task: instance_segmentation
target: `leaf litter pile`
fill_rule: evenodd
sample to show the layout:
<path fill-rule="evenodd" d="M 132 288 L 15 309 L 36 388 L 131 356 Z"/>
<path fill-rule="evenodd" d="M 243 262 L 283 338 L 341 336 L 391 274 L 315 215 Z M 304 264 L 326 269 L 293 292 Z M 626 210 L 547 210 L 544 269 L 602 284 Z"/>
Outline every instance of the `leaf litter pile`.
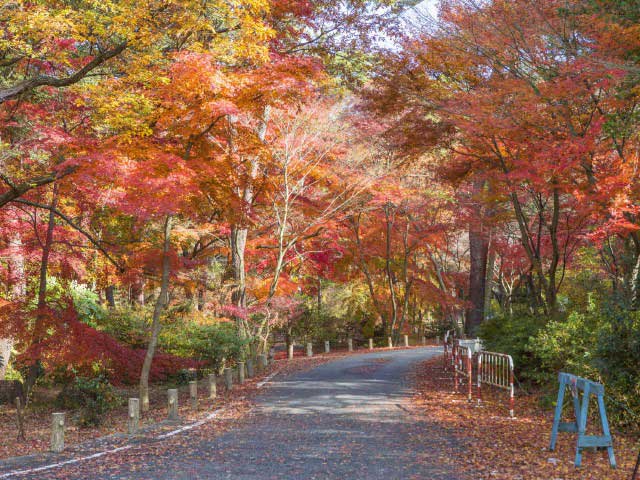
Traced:
<path fill-rule="evenodd" d="M 560 433 L 556 450 L 552 452 L 548 450 L 553 418 L 553 408 L 540 408 L 539 394 L 524 394 L 516 389 L 516 419 L 508 418 L 508 392 L 488 387 L 483 389 L 483 401 L 480 407 L 476 404 L 475 391 L 473 403 L 468 402 L 465 393 L 454 391 L 452 372 L 444 371 L 441 357 L 420 363 L 411 373 L 416 387 L 416 393 L 412 403 L 414 415 L 418 418 L 427 418 L 458 439 L 454 463 L 476 480 L 630 480 L 638 451 L 635 439 L 613 432 L 614 446 L 618 468 L 614 470 L 609 467 L 605 451 L 584 450 L 581 469 L 574 466 L 576 435 L 569 433 Z M 570 421 L 571 409 L 565 408 L 562 420 Z M 588 426 L 600 428 L 595 419 L 589 419 Z"/>

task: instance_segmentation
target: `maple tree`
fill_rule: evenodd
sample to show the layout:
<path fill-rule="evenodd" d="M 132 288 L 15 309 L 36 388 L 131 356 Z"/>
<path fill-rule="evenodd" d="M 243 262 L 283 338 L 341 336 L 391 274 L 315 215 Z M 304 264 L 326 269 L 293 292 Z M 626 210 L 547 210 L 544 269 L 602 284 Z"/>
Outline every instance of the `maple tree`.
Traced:
<path fill-rule="evenodd" d="M 640 225 L 638 217 L 638 13 L 626 2 L 610 0 L 442 0 L 437 20 L 414 15 L 398 20 L 399 11 L 417 2 L 272 0 L 182 1 L 29 2 L 17 0 L 0 6 L 0 309 L 1 358 L 14 360 L 30 390 L 44 369 L 49 374 L 70 365 L 77 375 L 103 370 L 112 382 L 138 382 L 143 410 L 148 408 L 149 384 L 185 368 L 216 368 L 268 350 L 275 340 L 349 335 L 359 340 L 413 333 L 440 335 L 450 327 L 491 338 L 491 328 L 523 325 L 510 339 L 514 348 L 550 366 L 555 357 L 539 344 L 581 308 L 611 295 L 629 316 L 640 306 Z M 211 333 L 222 324 L 230 346 L 217 364 L 168 355 L 166 351 L 194 351 L 189 332 Z"/>

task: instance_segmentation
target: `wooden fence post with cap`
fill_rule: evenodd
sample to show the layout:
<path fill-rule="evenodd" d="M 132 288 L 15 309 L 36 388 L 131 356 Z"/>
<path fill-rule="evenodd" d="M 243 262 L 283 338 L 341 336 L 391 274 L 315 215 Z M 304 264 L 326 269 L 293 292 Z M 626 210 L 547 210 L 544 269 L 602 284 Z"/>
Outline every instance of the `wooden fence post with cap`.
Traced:
<path fill-rule="evenodd" d="M 168 420 L 175 421 L 179 420 L 178 409 L 178 389 L 170 389 L 167 391 L 168 397 Z"/>
<path fill-rule="evenodd" d="M 190 381 L 189 384 L 190 401 L 191 407 L 192 409 L 197 410 L 198 408 L 198 385 L 197 381 Z"/>
<path fill-rule="evenodd" d="M 64 441 L 65 427 L 65 413 L 53 413 L 52 416 L 51 448 L 51 451 L 55 453 L 59 453 L 63 451 L 65 445 Z"/>
<path fill-rule="evenodd" d="M 128 403 L 128 415 L 127 430 L 129 435 L 134 435 L 138 432 L 139 428 L 140 412 L 140 404 L 138 398 L 129 398 Z"/>

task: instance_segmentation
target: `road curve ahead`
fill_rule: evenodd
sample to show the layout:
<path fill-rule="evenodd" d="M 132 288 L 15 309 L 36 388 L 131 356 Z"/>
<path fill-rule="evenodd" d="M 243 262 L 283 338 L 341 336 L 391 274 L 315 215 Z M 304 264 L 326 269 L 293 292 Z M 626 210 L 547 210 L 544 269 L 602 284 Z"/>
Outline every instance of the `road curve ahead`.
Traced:
<path fill-rule="evenodd" d="M 142 446 L 91 461 L 81 467 L 66 467 L 17 478 L 114 479 L 228 479 L 251 480 L 286 479 L 385 479 L 457 480 L 463 478 L 454 471 L 450 459 L 456 449 L 455 444 L 439 426 L 430 422 L 427 416 L 417 420 L 406 410 L 406 404 L 412 392 L 404 377 L 415 363 L 435 355 L 439 352 L 432 348 L 405 349 L 345 357 L 293 376 L 274 380 L 256 400 L 257 404 L 252 415 L 240 427 L 218 436 L 211 435 L 206 426 L 174 436 L 169 447 L 159 449 L 157 445 Z"/>

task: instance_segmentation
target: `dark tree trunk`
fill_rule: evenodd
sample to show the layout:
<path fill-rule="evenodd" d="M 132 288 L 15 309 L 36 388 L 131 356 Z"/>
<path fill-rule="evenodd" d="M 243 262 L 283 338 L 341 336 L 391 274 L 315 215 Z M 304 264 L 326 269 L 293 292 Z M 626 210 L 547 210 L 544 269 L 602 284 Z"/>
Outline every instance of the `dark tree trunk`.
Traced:
<path fill-rule="evenodd" d="M 475 181 L 473 186 L 472 211 L 472 218 L 469 224 L 469 250 L 470 260 L 469 283 L 469 294 L 468 298 L 471 305 L 467 310 L 466 319 L 466 333 L 471 336 L 475 335 L 484 318 L 485 304 L 485 294 L 487 270 L 487 263 L 489 242 L 483 220 L 483 214 L 481 204 L 477 197 L 480 195 L 485 181 Z"/>
<path fill-rule="evenodd" d="M 105 295 L 108 307 L 113 310 L 116 306 L 115 301 L 115 286 L 113 285 L 109 285 L 105 290 Z"/>

